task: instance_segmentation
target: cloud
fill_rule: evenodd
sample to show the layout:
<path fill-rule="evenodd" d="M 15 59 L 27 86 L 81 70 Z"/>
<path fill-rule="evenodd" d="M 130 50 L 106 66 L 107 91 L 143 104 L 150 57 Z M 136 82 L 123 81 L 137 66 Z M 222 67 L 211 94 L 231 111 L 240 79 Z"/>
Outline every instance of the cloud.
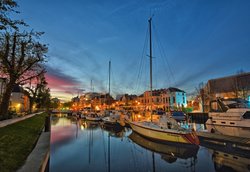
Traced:
<path fill-rule="evenodd" d="M 82 91 L 80 88 L 81 86 L 81 82 L 75 78 L 71 76 L 65 74 L 59 69 L 52 68 L 48 66 L 46 66 L 47 72 L 45 76 L 48 83 L 48 85 L 51 90 L 52 97 L 53 96 L 59 95 L 57 94 L 60 93 L 64 95 L 63 97 L 69 97 L 69 95 L 71 96 L 76 93 Z"/>

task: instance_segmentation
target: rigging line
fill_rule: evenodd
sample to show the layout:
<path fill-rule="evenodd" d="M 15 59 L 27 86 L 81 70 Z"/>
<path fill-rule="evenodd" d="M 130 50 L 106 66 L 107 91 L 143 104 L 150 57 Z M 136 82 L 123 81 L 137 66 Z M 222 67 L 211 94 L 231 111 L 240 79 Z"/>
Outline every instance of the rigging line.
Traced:
<path fill-rule="evenodd" d="M 156 41 L 156 44 L 160 54 L 160 58 L 161 58 L 164 64 L 163 67 L 164 69 L 164 66 L 167 66 L 166 60 L 163 58 L 163 54 L 159 44 L 158 41 Z M 168 75 L 170 75 L 168 71 L 167 73 L 166 71 L 167 77 L 164 77 L 164 78 L 169 85 L 171 85 L 171 83 L 170 76 Z M 158 40 L 157 36 L 156 39 L 156 40 Z M 156 32 L 155 35 L 157 35 Z M 160 69 L 159 71 L 161 71 Z"/>
<path fill-rule="evenodd" d="M 153 29 L 154 27 L 156 37 L 159 43 L 160 48 L 159 48 L 162 53 L 165 58 L 162 59 L 166 61 L 164 62 L 166 62 L 171 75 L 174 82 L 174 85 L 176 85 L 176 81 L 171 67 L 166 54 L 163 48 L 163 46 L 159 38 L 157 30 L 154 25 L 153 23 Z"/>
<path fill-rule="evenodd" d="M 115 92 L 117 93 L 118 92 L 122 92 L 120 88 L 117 84 L 117 82 L 116 82 L 114 73 L 112 69 L 112 66 L 110 70 L 111 74 L 111 79 L 113 82 L 112 81 L 113 90 L 117 91 Z M 122 84 L 121 83 L 121 85 L 122 85 Z"/>
<path fill-rule="evenodd" d="M 138 91 L 139 87 L 139 82 L 141 82 L 142 70 L 144 65 L 142 64 L 145 64 L 145 60 L 144 60 L 146 48 L 148 41 L 148 34 L 149 30 L 148 27 L 146 33 L 145 37 L 143 49 L 140 62 L 139 65 L 138 74 L 136 80 L 136 91 Z"/>
<path fill-rule="evenodd" d="M 169 64 L 167 60 L 168 59 L 162 58 L 164 57 L 163 48 L 161 45 L 160 39 L 159 38 L 158 33 L 154 25 L 153 25 L 155 37 L 156 41 L 157 39 L 156 44 L 159 50 L 160 56 L 163 61 L 164 65 L 168 67 L 169 73 L 167 73 L 167 74 L 171 73 L 171 69 Z M 169 78 L 171 77 L 167 77 L 167 79 L 170 86 L 171 84 L 171 80 Z"/>

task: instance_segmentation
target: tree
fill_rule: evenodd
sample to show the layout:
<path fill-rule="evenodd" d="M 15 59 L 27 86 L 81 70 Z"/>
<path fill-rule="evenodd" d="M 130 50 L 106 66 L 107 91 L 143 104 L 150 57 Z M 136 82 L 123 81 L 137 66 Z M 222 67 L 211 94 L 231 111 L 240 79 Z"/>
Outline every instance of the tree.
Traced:
<path fill-rule="evenodd" d="M 14 10 L 18 6 L 16 2 L 12 0 L 0 0 L 0 30 L 7 30 L 9 28 L 13 28 L 14 30 L 18 30 L 18 25 L 22 25 L 27 26 L 27 24 L 22 20 L 14 20 L 8 17 L 8 14 L 12 12 L 13 13 L 19 13 L 18 11 Z"/>
<path fill-rule="evenodd" d="M 11 93 L 15 84 L 23 84 L 27 83 L 30 79 L 34 78 L 44 73 L 45 71 L 43 63 L 45 62 L 45 54 L 47 51 L 47 46 L 39 42 L 39 37 L 44 33 L 38 32 L 23 32 L 21 33 L 16 31 L 12 33 L 6 32 L 0 36 L 2 37 L 0 44 L 0 74 L 7 78 L 6 91 L 3 93 L 2 100 L 0 103 L 0 116 L 7 115 L 10 99 Z"/>
<path fill-rule="evenodd" d="M 202 81 L 200 84 L 199 82 L 198 89 L 196 86 L 197 96 L 198 98 L 200 103 L 201 103 L 202 108 L 202 112 L 205 112 L 205 101 L 208 96 L 205 94 L 205 85 Z"/>
<path fill-rule="evenodd" d="M 43 107 L 49 102 L 50 96 L 49 89 L 47 88 L 47 84 L 46 80 L 44 76 L 44 74 L 42 74 L 34 78 L 34 80 L 30 80 L 30 85 L 29 87 L 25 87 L 28 93 L 27 96 L 29 97 L 30 105 L 29 109 L 31 114 L 33 107 L 34 103 L 36 103 L 38 108 L 42 108 Z M 33 81 L 34 83 L 31 82 Z"/>
<path fill-rule="evenodd" d="M 51 96 L 50 94 L 50 90 L 47 86 L 48 84 L 43 74 L 41 78 L 40 77 L 40 82 L 38 92 L 37 98 L 36 100 L 37 108 L 46 108 L 47 112 L 49 110 L 50 104 L 50 100 Z"/>

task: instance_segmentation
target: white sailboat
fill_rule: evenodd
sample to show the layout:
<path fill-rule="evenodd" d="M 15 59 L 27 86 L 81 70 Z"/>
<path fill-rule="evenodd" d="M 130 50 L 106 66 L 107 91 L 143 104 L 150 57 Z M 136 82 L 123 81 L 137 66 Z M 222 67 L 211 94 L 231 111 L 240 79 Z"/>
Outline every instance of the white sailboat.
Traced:
<path fill-rule="evenodd" d="M 103 125 L 111 127 L 120 127 L 119 121 L 120 119 L 120 114 L 119 114 L 114 111 L 115 112 L 109 110 L 108 112 L 109 112 L 108 116 L 102 118 Z M 109 96 L 110 94 L 110 77 L 111 65 L 111 61 L 109 61 Z M 110 102 L 109 103 L 110 105 Z"/>
<path fill-rule="evenodd" d="M 168 142 L 175 142 L 179 143 L 190 144 L 199 145 L 199 141 L 198 137 L 195 132 L 180 127 L 175 120 L 171 119 L 166 116 L 162 116 L 164 117 L 159 120 L 159 122 L 153 122 L 152 119 L 152 112 L 151 115 L 151 121 L 130 121 L 130 125 L 133 131 L 134 131 L 143 136 L 154 140 Z M 150 85 L 151 97 L 152 95 L 152 44 L 152 39 L 151 28 L 152 18 L 148 19 L 149 25 L 149 39 L 150 47 Z M 152 105 L 151 107 L 151 112 L 152 110 Z"/>

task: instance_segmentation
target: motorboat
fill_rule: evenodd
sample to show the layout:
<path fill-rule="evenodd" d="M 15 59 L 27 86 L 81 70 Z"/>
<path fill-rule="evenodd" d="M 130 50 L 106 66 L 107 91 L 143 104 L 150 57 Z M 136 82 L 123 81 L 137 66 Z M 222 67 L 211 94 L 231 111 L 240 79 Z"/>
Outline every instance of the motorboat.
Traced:
<path fill-rule="evenodd" d="M 119 126 L 120 124 L 120 114 L 118 113 L 109 112 L 111 113 L 107 116 L 102 118 L 102 122 L 104 125 L 115 126 Z"/>
<path fill-rule="evenodd" d="M 207 129 L 209 132 L 214 133 L 233 136 L 239 137 L 250 138 L 250 110 L 248 106 L 247 107 L 247 102 L 241 99 L 221 99 L 219 98 L 210 102 L 210 111 L 208 114 L 208 120 L 206 121 L 206 125 Z"/>

